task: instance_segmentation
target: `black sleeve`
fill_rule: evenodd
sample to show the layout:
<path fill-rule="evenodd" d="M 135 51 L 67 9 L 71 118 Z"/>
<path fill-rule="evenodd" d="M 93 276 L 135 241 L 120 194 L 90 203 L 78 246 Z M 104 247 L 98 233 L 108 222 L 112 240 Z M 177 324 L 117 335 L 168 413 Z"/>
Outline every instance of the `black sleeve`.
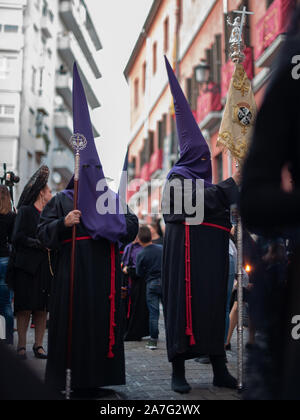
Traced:
<path fill-rule="evenodd" d="M 204 217 L 207 218 L 222 216 L 225 210 L 229 210 L 231 204 L 237 201 L 238 195 L 238 188 L 233 178 L 230 178 L 220 183 L 204 189 Z M 184 204 L 182 201 L 182 214 L 176 214 L 174 210 L 174 199 L 175 195 L 173 189 L 171 189 L 170 198 L 170 214 L 164 213 L 164 218 L 166 222 L 183 222 L 186 217 L 193 217 L 193 215 L 188 215 L 184 213 Z M 196 187 L 194 184 L 192 192 L 193 195 L 192 200 L 193 206 L 196 206 Z M 182 176 L 175 175 L 169 180 L 171 181 L 179 179 L 183 186 L 184 180 Z M 163 203 L 163 208 L 166 209 L 165 205 Z M 163 196 L 163 200 L 165 200 L 165 196 Z"/>
<path fill-rule="evenodd" d="M 12 241 L 15 247 L 19 247 L 32 248 L 36 249 L 41 248 L 41 243 L 35 236 L 33 232 L 32 220 L 32 216 L 31 209 L 26 206 L 22 206 L 19 210 L 16 217 L 14 228 L 12 236 Z"/>
<path fill-rule="evenodd" d="M 207 217 L 220 211 L 220 210 L 229 209 L 233 203 L 237 202 L 238 192 L 238 188 L 233 178 L 229 178 L 229 179 L 205 189 L 204 194 L 205 217 Z"/>
<path fill-rule="evenodd" d="M 46 205 L 42 213 L 40 218 L 40 222 L 38 226 L 37 233 L 39 239 L 46 248 L 52 249 L 56 249 L 60 248 L 61 243 L 62 239 L 62 235 L 67 231 L 65 230 L 72 229 L 66 227 L 64 223 L 64 217 L 60 217 L 57 207 L 59 198 L 57 196 L 52 198 L 50 202 Z"/>
<path fill-rule="evenodd" d="M 16 217 L 16 213 L 10 213 L 10 221 L 8 231 L 8 242 L 11 243 L 12 241 L 12 237 L 15 223 Z"/>
<path fill-rule="evenodd" d="M 131 211 L 128 206 L 128 209 L 127 214 L 125 214 L 126 223 L 127 233 L 124 237 L 121 238 L 120 242 L 124 245 L 126 245 L 131 242 L 136 238 L 138 231 L 139 225 L 137 216 Z"/>

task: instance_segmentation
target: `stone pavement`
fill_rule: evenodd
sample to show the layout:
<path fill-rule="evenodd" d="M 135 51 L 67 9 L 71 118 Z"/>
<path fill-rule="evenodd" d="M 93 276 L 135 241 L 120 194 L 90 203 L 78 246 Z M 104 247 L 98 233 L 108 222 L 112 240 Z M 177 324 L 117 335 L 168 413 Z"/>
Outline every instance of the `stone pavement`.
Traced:
<path fill-rule="evenodd" d="M 212 383 L 213 378 L 211 365 L 204 365 L 191 360 L 186 362 L 186 377 L 192 388 L 191 393 L 182 395 L 173 392 L 170 387 L 171 366 L 167 359 L 163 318 L 161 313 L 160 322 L 160 338 L 158 344 L 158 349 L 153 351 L 145 348 L 146 339 L 140 342 L 126 342 L 125 347 L 126 369 L 126 378 L 127 382 L 125 386 L 111 387 L 117 392 L 117 396 L 112 399 L 139 400 L 237 400 L 241 399 L 240 394 L 233 390 L 214 387 Z M 44 378 L 46 362 L 35 358 L 32 351 L 32 347 L 34 340 L 34 330 L 30 329 L 28 336 L 27 354 L 28 360 L 24 362 L 28 364 L 37 373 L 39 377 Z M 234 334 L 232 341 L 232 351 L 227 353 L 228 362 L 228 367 L 231 373 L 236 377 L 237 371 L 237 359 L 236 334 Z M 44 346 L 47 351 L 47 331 L 45 335 Z M 247 332 L 245 329 L 244 342 L 247 340 Z"/>

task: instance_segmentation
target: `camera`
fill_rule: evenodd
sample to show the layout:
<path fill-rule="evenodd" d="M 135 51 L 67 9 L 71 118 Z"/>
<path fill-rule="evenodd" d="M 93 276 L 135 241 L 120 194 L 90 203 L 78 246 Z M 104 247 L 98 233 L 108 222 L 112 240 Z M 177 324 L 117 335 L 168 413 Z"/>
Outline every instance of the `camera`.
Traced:
<path fill-rule="evenodd" d="M 20 180 L 19 176 L 17 176 L 11 171 L 7 171 L 6 168 L 6 163 L 3 164 L 4 173 L 3 177 L 0 177 L 1 184 L 3 184 L 9 187 L 13 187 L 14 185 L 15 184 L 19 182 Z"/>
<path fill-rule="evenodd" d="M 4 175 L 1 177 L 0 178 L 0 182 L 2 186 L 3 184 L 9 188 L 12 201 L 13 202 L 14 202 L 13 197 L 13 189 L 14 185 L 18 183 L 20 180 L 19 176 L 16 176 L 13 171 L 7 171 L 6 163 L 3 164 Z"/>

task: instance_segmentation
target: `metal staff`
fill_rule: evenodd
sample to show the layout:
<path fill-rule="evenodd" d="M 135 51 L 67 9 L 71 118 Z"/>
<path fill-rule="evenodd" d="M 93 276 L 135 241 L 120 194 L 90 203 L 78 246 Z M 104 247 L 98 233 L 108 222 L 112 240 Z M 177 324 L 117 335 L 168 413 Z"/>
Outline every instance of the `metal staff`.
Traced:
<path fill-rule="evenodd" d="M 75 262 L 76 240 L 76 225 L 73 225 L 72 230 L 72 244 L 71 251 L 70 274 L 69 306 L 68 332 L 67 353 L 66 385 L 66 399 L 69 400 L 71 392 L 71 376 L 72 354 L 73 310 L 74 281 L 75 273 Z M 84 136 L 80 134 L 74 134 L 70 140 L 72 147 L 75 151 L 75 159 L 74 182 L 74 189 L 73 206 L 73 210 L 77 210 L 78 198 L 79 173 L 80 163 L 80 151 L 86 147 L 87 142 Z"/>
<path fill-rule="evenodd" d="M 243 288 L 242 284 L 243 270 L 243 240 L 242 223 L 240 215 L 237 212 L 236 217 L 237 241 L 237 280 L 238 286 L 237 290 L 238 312 L 237 340 L 238 356 L 238 364 L 237 368 L 238 372 L 238 389 L 242 391 L 243 385 Z M 242 13 L 241 23 L 239 17 L 236 18 L 233 25 L 228 18 L 227 21 L 228 25 L 233 26 L 233 29 L 231 37 L 229 41 L 230 45 L 230 56 L 232 61 L 236 64 L 242 63 L 246 57 L 243 52 L 244 46 L 242 36 L 245 19 L 247 14 L 253 14 L 253 12 L 247 12 L 245 6 L 242 11 L 233 11 L 236 13 Z"/>

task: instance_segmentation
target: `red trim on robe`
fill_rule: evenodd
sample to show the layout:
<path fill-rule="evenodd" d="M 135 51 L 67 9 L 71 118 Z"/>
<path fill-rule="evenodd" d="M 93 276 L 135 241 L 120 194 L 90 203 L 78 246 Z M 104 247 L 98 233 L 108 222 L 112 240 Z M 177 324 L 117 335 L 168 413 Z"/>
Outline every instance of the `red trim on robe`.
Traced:
<path fill-rule="evenodd" d="M 110 317 L 109 338 L 109 349 L 107 357 L 110 358 L 114 358 L 114 353 L 113 355 L 112 349 L 115 344 L 115 340 L 114 327 L 116 326 L 115 321 L 115 298 L 116 292 L 115 283 L 116 277 L 115 256 L 115 246 L 112 242 L 110 245 L 111 271 L 111 292 L 109 297 L 110 301 Z"/>
<path fill-rule="evenodd" d="M 191 298 L 192 300 L 191 291 L 191 272 L 190 267 L 191 263 L 190 254 L 190 230 L 189 225 L 185 224 L 185 271 L 186 293 L 186 335 L 190 337 L 190 344 L 191 346 L 196 344 L 192 328 L 192 313 Z"/>
<path fill-rule="evenodd" d="M 131 296 L 129 293 L 128 306 L 127 319 L 131 318 L 130 317 L 131 307 L 132 300 L 131 302 Z M 130 292 L 131 289 L 131 280 L 129 277 L 129 283 L 128 287 L 129 286 L 128 288 Z"/>
<path fill-rule="evenodd" d="M 77 242 L 78 241 L 85 240 L 89 240 L 93 238 L 89 236 L 85 236 L 83 237 L 77 237 L 75 238 Z M 72 242 L 72 238 L 68 239 L 67 239 L 63 241 L 63 245 L 64 244 Z"/>

